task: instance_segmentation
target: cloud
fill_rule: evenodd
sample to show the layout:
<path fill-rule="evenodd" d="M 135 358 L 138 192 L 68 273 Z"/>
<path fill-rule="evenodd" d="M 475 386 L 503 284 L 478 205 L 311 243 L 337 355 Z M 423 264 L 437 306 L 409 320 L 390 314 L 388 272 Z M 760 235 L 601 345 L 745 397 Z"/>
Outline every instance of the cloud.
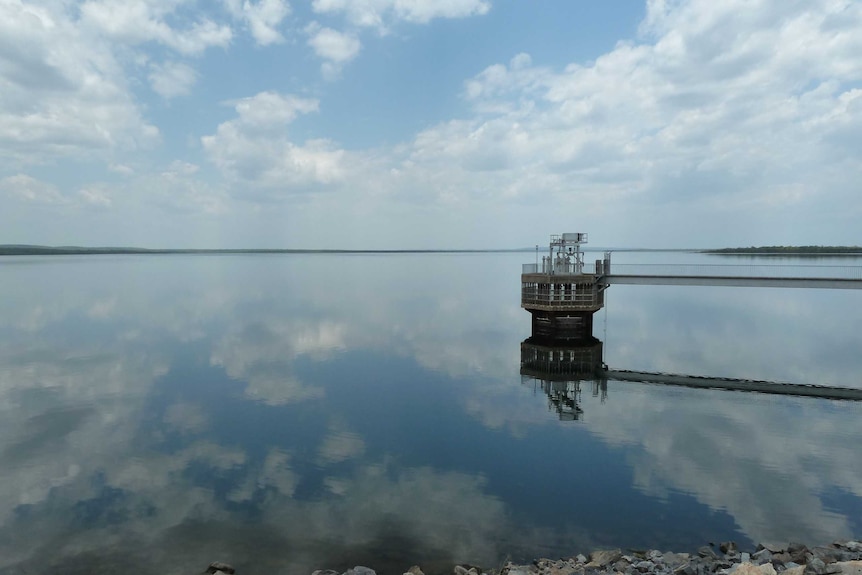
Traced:
<path fill-rule="evenodd" d="M 180 3 L 175 0 L 163 1 L 129 0 L 88 0 L 80 7 L 81 21 L 86 25 L 92 26 L 108 36 L 133 45 L 145 42 L 157 42 L 186 55 L 196 55 L 213 46 L 226 47 L 231 42 L 232 32 L 228 26 L 218 24 L 206 18 L 202 18 L 192 23 L 184 29 L 174 28 L 167 23 L 166 18 L 174 13 Z"/>
<path fill-rule="evenodd" d="M 384 32 L 390 22 L 404 21 L 419 24 L 425 24 L 435 19 L 444 18 L 461 18 L 485 14 L 490 11 L 491 3 L 486 0 L 362 0 L 358 1 L 348 0 L 313 0 L 312 7 L 315 12 L 323 14 L 343 14 L 351 24 L 364 27 L 374 27 Z"/>
<path fill-rule="evenodd" d="M 24 174 L 17 175 L 0 179 L 0 190 L 13 197 L 28 202 L 47 204 L 66 204 L 69 200 L 62 195 L 53 185 L 39 181 L 32 177 Z"/>
<path fill-rule="evenodd" d="M 177 62 L 166 62 L 162 64 L 152 64 L 149 79 L 153 90 L 164 98 L 169 99 L 179 96 L 188 95 L 197 80 L 197 74 L 194 69 L 185 64 Z"/>
<path fill-rule="evenodd" d="M 324 75 L 331 78 L 338 74 L 342 65 L 354 59 L 358 54 L 361 48 L 361 42 L 355 36 L 339 32 L 330 28 L 322 27 L 313 22 L 305 30 L 310 36 L 308 43 L 314 50 L 317 56 L 326 60 L 323 65 Z"/>
<path fill-rule="evenodd" d="M 112 200 L 110 194 L 107 190 L 96 187 L 90 187 L 78 191 L 78 195 L 81 201 L 86 204 L 104 207 L 110 207 L 112 204 Z"/>
<path fill-rule="evenodd" d="M 210 159 L 231 183 L 253 197 L 287 197 L 341 181 L 343 175 L 343 160 L 345 153 L 326 140 L 310 140 L 300 145 L 293 142 L 287 136 L 286 127 L 299 114 L 309 113 L 317 110 L 317 101 L 278 94 L 273 92 L 264 92 L 242 100 L 235 105 L 238 117 L 219 125 L 215 134 L 202 137 L 201 142 Z"/>
<path fill-rule="evenodd" d="M 264 46 L 283 42 L 284 38 L 278 30 L 278 26 L 291 12 L 289 4 L 283 0 L 259 0 L 255 3 L 249 0 L 225 0 L 225 4 L 232 16 L 245 22 L 257 44 Z"/>
<path fill-rule="evenodd" d="M 57 156 L 98 154 L 110 149 L 133 149 L 150 145 L 158 139 L 159 129 L 145 121 L 127 88 L 123 70 L 113 55 L 113 47 L 100 38 L 90 36 L 58 7 L 56 11 L 14 0 L 0 4 L 0 159 L 6 158 L 17 164 L 38 164 Z"/>

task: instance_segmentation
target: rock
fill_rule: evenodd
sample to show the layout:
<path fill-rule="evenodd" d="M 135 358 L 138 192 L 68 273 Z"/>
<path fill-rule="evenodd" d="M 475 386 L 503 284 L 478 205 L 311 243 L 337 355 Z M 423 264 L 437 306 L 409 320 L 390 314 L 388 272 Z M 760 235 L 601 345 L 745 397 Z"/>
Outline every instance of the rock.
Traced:
<path fill-rule="evenodd" d="M 762 565 L 757 565 L 750 563 L 738 563 L 734 571 L 734 575 L 776 575 L 776 571 L 771 563 L 766 563 Z"/>
<path fill-rule="evenodd" d="M 726 553 L 734 551 L 737 551 L 737 546 L 735 542 L 731 541 L 727 542 L 723 542 L 719 544 L 719 549 L 722 553 Z"/>
<path fill-rule="evenodd" d="M 805 575 L 828 575 L 842 572 L 842 568 L 838 566 L 838 563 L 827 564 L 817 556 L 811 556 L 806 565 L 804 571 Z"/>
<path fill-rule="evenodd" d="M 638 571 L 642 572 L 655 571 L 655 565 L 653 562 L 644 560 L 634 565 L 634 566 Z"/>
<path fill-rule="evenodd" d="M 205 573 L 210 574 L 214 574 L 219 571 L 228 575 L 234 575 L 235 571 L 234 567 L 226 563 L 216 561 L 211 563 L 208 567 Z"/>
<path fill-rule="evenodd" d="M 424 575 L 424 573 L 418 565 L 414 565 L 409 568 L 403 575 Z"/>
<path fill-rule="evenodd" d="M 576 561 L 581 564 L 585 564 L 587 562 L 587 558 L 583 555 L 582 554 L 578 554 L 575 558 Z"/>
<path fill-rule="evenodd" d="M 804 575 L 805 565 L 795 565 L 783 571 L 781 575 Z"/>
<path fill-rule="evenodd" d="M 773 557 L 772 553 L 769 549 L 763 548 L 758 551 L 752 555 L 753 562 L 759 565 L 764 563 L 771 562 Z"/>
<path fill-rule="evenodd" d="M 689 561 L 689 554 L 685 553 L 678 553 L 666 552 L 661 557 L 661 561 L 668 567 L 673 570 Z"/>
<path fill-rule="evenodd" d="M 337 571 L 326 569 L 328 570 L 316 570 L 311 574 L 314 575 L 340 575 Z"/>
<path fill-rule="evenodd" d="M 810 553 L 808 549 L 804 544 L 798 543 L 790 543 L 786 551 L 790 556 L 791 560 L 797 563 L 803 564 L 807 562 L 807 557 Z"/>
<path fill-rule="evenodd" d="M 757 547 L 758 551 L 765 549 L 769 550 L 773 554 L 777 553 L 781 553 L 787 551 L 789 544 L 786 542 L 761 542 Z"/>
<path fill-rule="evenodd" d="M 344 575 L 376 575 L 376 573 L 373 569 L 363 566 L 356 566 L 352 568 L 347 570 Z"/>
<path fill-rule="evenodd" d="M 478 571 L 475 567 L 471 567 L 460 565 L 455 565 L 454 570 L 454 575 L 478 575 Z"/>
<path fill-rule="evenodd" d="M 603 568 L 608 565 L 617 561 L 622 557 L 622 553 L 620 549 L 615 549 L 613 550 L 605 550 L 595 551 L 590 554 L 590 562 L 585 566 L 589 568 Z"/>
<path fill-rule="evenodd" d="M 836 563 L 829 566 L 840 570 L 835 573 L 841 573 L 841 575 L 862 575 L 862 560 L 856 560 L 854 561 L 849 561 Z"/>
<path fill-rule="evenodd" d="M 681 565 L 673 569 L 673 575 L 697 575 L 697 569 L 689 560 Z"/>

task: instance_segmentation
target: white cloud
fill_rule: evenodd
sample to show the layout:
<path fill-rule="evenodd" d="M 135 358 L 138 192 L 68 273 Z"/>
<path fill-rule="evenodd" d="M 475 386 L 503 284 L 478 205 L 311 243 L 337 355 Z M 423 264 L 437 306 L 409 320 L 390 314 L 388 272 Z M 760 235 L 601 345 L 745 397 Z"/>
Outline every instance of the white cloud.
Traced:
<path fill-rule="evenodd" d="M 679 232 L 679 209 L 686 207 L 692 222 L 696 213 L 725 213 L 725 217 L 709 219 L 717 226 L 733 219 L 738 206 L 753 202 L 767 207 L 776 198 L 792 198 L 801 206 L 814 208 L 822 224 L 838 215 L 832 206 L 852 204 L 853 187 L 847 171 L 859 173 L 858 157 L 852 150 L 862 148 L 862 111 L 857 95 L 862 79 L 862 33 L 862 5 L 850 3 L 760 3 L 747 7 L 699 1 L 652 4 L 642 43 L 623 42 L 591 63 L 574 63 L 559 71 L 533 65 L 528 55 L 519 54 L 507 65 L 493 65 L 465 83 L 465 97 L 474 107 L 474 118 L 444 123 L 424 130 L 413 141 L 408 159 L 398 167 L 410 180 L 432 182 L 437 190 L 451 188 L 462 201 L 481 200 L 486 207 L 539 196 L 595 214 L 614 212 L 619 222 L 672 201 L 681 203 L 636 219 Z M 639 228 L 635 235 L 645 238 L 651 231 Z M 700 232 L 719 234 L 718 228 Z"/>
<path fill-rule="evenodd" d="M 253 97 L 244 99 L 236 104 L 237 118 L 220 124 L 215 134 L 201 138 L 203 147 L 211 160 L 233 185 L 247 193 L 264 190 L 282 197 L 342 181 L 344 171 L 343 160 L 345 153 L 326 140 L 310 140 L 301 145 L 293 143 L 286 134 L 286 127 L 297 115 L 317 110 L 317 101 L 282 95 L 271 92 L 263 92 Z"/>
<path fill-rule="evenodd" d="M 491 3 L 486 0 L 314 0 L 312 4 L 313 10 L 318 13 L 327 13 L 344 14 L 352 24 L 365 27 L 375 27 L 384 32 L 389 22 L 399 20 L 414 23 L 424 24 L 439 18 L 461 18 L 485 14 L 491 9 Z"/>
<path fill-rule="evenodd" d="M 164 98 L 169 99 L 179 96 L 188 95 L 197 80 L 197 74 L 194 69 L 185 64 L 177 62 L 166 62 L 162 64 L 152 64 L 149 79 L 153 90 Z"/>
<path fill-rule="evenodd" d="M 291 12 L 289 4 L 283 0 L 260 0 L 256 3 L 249 0 L 225 0 L 225 4 L 233 17 L 243 20 L 251 31 L 253 37 L 258 44 L 263 46 L 283 42 L 284 38 L 278 30 L 278 26 Z"/>
<path fill-rule="evenodd" d="M 317 56 L 325 60 L 322 66 L 324 76 L 331 79 L 336 77 L 340 72 L 342 66 L 356 57 L 361 49 L 361 41 L 353 35 L 340 32 L 330 28 L 321 27 L 315 22 L 306 27 L 306 32 L 309 36 L 308 44 L 313 48 Z"/>
<path fill-rule="evenodd" d="M 98 187 L 90 187 L 79 190 L 78 195 L 83 203 L 96 206 L 109 207 L 112 205 L 112 200 L 109 192 L 105 189 Z"/>
<path fill-rule="evenodd" d="M 313 31 L 308 43 L 314 49 L 316 54 L 320 57 L 339 64 L 348 62 L 354 58 L 359 52 L 361 48 L 361 43 L 356 37 L 336 31 L 332 29 L 324 27 Z"/>
<path fill-rule="evenodd" d="M 55 186 L 38 180 L 25 174 L 19 174 L 0 179 L 0 190 L 11 196 L 24 201 L 45 204 L 64 204 L 68 203 L 68 199 L 59 192 Z"/>
<path fill-rule="evenodd" d="M 177 29 L 166 23 L 166 17 L 174 13 L 180 2 L 176 0 L 165 1 L 129 0 L 88 0 L 80 8 L 82 22 L 96 28 L 109 36 L 131 44 L 147 42 L 157 42 L 188 55 L 200 54 L 208 48 L 213 46 L 226 47 L 231 42 L 232 32 L 228 26 L 218 24 L 204 17 L 184 29 Z"/>
<path fill-rule="evenodd" d="M 239 117 L 238 122 L 247 128 L 261 129 L 270 127 L 280 129 L 291 122 L 300 114 L 306 114 L 318 111 L 319 105 L 318 100 L 301 98 L 291 95 L 284 95 L 274 92 L 262 92 L 252 97 L 242 99 L 235 103 L 235 109 Z"/>
<path fill-rule="evenodd" d="M 18 164 L 37 164 L 56 156 L 95 154 L 110 148 L 133 149 L 148 146 L 158 139 L 158 129 L 145 121 L 128 89 L 122 68 L 114 58 L 112 46 L 98 38 L 89 37 L 62 9 L 52 10 L 15 1 L 0 3 L 0 159 L 7 158 Z"/>

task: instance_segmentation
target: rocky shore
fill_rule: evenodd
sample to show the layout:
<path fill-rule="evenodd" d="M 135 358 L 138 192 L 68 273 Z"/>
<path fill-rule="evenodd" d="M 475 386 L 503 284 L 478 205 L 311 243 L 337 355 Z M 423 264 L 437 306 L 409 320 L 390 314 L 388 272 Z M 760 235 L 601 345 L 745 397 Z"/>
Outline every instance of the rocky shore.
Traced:
<path fill-rule="evenodd" d="M 827 545 L 811 547 L 796 543 L 762 543 L 752 552 L 740 551 L 735 543 L 729 542 L 701 547 L 696 553 L 677 553 L 654 550 L 641 551 L 616 549 L 595 551 L 589 554 L 557 559 L 538 559 L 527 565 L 508 563 L 501 568 L 488 569 L 469 565 L 454 565 L 453 575 L 862 575 L 862 541 L 837 541 Z M 331 570 L 316 570 L 310 575 L 378 575 L 371 567 L 357 566 L 342 572 Z M 240 575 L 231 565 L 216 562 L 211 564 L 204 574 L 211 575 Z M 412 566 L 403 575 L 424 575 L 420 566 Z"/>

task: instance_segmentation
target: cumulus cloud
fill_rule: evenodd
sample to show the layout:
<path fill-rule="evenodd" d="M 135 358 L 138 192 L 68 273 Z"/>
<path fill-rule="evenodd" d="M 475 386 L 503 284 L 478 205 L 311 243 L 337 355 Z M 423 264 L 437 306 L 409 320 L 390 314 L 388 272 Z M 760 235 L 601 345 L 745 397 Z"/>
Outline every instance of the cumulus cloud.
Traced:
<path fill-rule="evenodd" d="M 238 117 L 219 125 L 215 134 L 201 138 L 203 147 L 210 159 L 232 183 L 253 194 L 255 190 L 284 197 L 340 181 L 343 176 L 343 159 L 346 153 L 324 139 L 310 140 L 300 145 L 290 141 L 286 127 L 297 115 L 317 110 L 317 101 L 278 94 L 273 92 L 262 92 L 252 97 L 241 100 L 235 106 Z"/>
<path fill-rule="evenodd" d="M 88 36 L 65 12 L 16 1 L 0 3 L 0 156 L 21 164 L 39 163 L 56 156 L 91 154 L 114 148 L 134 148 L 148 145 L 157 140 L 159 130 L 144 120 L 126 85 L 122 67 L 114 57 L 112 47 L 101 39 Z"/>
<path fill-rule="evenodd" d="M 187 65 L 179 62 L 166 62 L 162 64 L 152 64 L 149 79 L 152 87 L 155 92 L 167 99 L 189 94 L 197 79 L 197 74 L 194 69 Z"/>
<path fill-rule="evenodd" d="M 354 25 L 366 27 L 375 27 L 382 31 L 386 29 L 389 22 L 404 21 L 413 23 L 424 24 L 439 18 L 461 18 L 488 13 L 492 4 L 486 0 L 363 0 L 359 1 L 343 0 L 313 0 L 312 7 L 316 13 L 343 14 Z"/>
<path fill-rule="evenodd" d="M 291 12 L 289 4 L 284 0 L 259 0 L 255 2 L 248 0 L 225 0 L 225 4 L 232 16 L 245 22 L 257 44 L 263 46 L 283 42 L 284 38 L 278 29 L 279 25 Z"/>
<path fill-rule="evenodd" d="M 634 217 L 634 210 L 649 210 L 650 217 L 666 217 L 653 207 L 675 202 L 672 214 L 685 207 L 690 215 L 712 213 L 711 222 L 727 222 L 743 208 L 747 217 L 780 203 L 790 202 L 818 213 L 818 222 L 837 215 L 831 206 L 854 204 L 852 178 L 861 168 L 850 157 L 860 145 L 858 92 L 862 77 L 862 65 L 856 56 L 862 48 L 862 8 L 858 4 L 828 3 L 800 4 L 764 2 L 745 10 L 733 5 L 697 1 L 652 4 L 639 41 L 624 41 L 592 62 L 570 64 L 560 71 L 533 64 L 528 54 L 516 55 L 509 63 L 492 65 L 465 83 L 464 98 L 474 106 L 475 117 L 431 126 L 416 137 L 403 168 L 421 182 L 447 166 L 447 181 L 460 184 L 462 196 L 498 204 L 540 196 L 597 214 L 613 211 L 620 218 Z M 665 228 L 686 233 L 678 224 Z"/>
<path fill-rule="evenodd" d="M 358 54 L 361 48 L 361 42 L 354 36 L 312 23 L 305 30 L 310 36 L 308 43 L 314 50 L 317 56 L 325 60 L 322 68 L 324 75 L 331 78 L 338 74 L 342 65 L 354 59 Z"/>
<path fill-rule="evenodd" d="M 145 42 L 157 42 L 185 54 L 191 55 L 200 54 L 208 48 L 215 46 L 226 47 L 232 39 L 232 32 L 228 26 L 218 24 L 207 18 L 202 18 L 190 24 L 187 28 L 179 29 L 168 24 L 166 18 L 174 13 L 179 3 L 174 1 L 164 2 L 149 2 L 145 0 L 88 0 L 80 7 L 81 19 L 84 24 L 93 26 L 109 36 L 133 44 Z"/>
<path fill-rule="evenodd" d="M 11 196 L 24 201 L 31 202 L 48 204 L 67 203 L 68 199 L 63 196 L 53 185 L 37 180 L 30 176 L 23 174 L 16 175 L 0 179 L 0 190 Z"/>
<path fill-rule="evenodd" d="M 79 190 L 78 195 L 81 201 L 86 204 L 103 207 L 110 207 L 112 203 L 110 192 L 106 189 L 94 186 Z"/>

